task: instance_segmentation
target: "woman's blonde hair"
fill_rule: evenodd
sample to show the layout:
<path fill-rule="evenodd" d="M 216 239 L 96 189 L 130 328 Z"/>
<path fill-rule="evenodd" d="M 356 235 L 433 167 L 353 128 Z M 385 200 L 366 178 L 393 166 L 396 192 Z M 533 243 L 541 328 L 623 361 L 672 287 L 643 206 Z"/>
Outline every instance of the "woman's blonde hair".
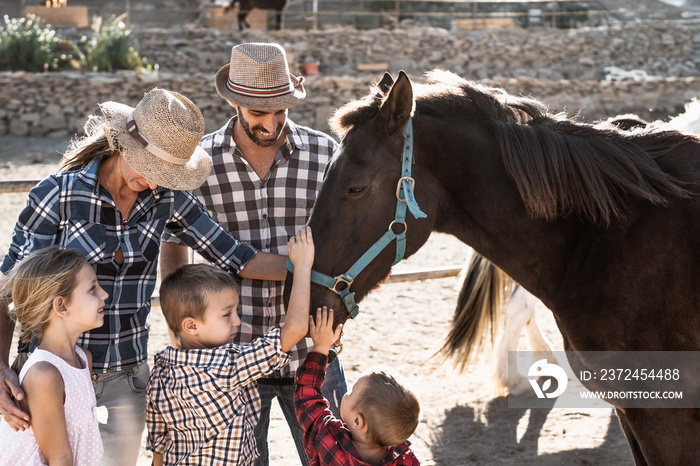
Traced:
<path fill-rule="evenodd" d="M 21 325 L 20 342 L 27 342 L 34 336 L 40 341 L 47 326 L 53 314 L 53 300 L 57 297 L 63 297 L 68 299 L 77 285 L 77 275 L 83 266 L 88 263 L 82 251 L 67 249 L 57 246 L 51 246 L 31 253 L 11 270 L 3 288 L 2 296 L 10 296 L 15 307 L 9 311 L 10 317 Z"/>
<path fill-rule="evenodd" d="M 68 150 L 64 153 L 59 170 L 66 170 L 81 166 L 100 156 L 104 159 L 114 154 L 112 147 L 104 129 L 105 121 L 105 117 L 97 115 L 89 115 L 84 125 L 85 135 L 72 139 Z"/>

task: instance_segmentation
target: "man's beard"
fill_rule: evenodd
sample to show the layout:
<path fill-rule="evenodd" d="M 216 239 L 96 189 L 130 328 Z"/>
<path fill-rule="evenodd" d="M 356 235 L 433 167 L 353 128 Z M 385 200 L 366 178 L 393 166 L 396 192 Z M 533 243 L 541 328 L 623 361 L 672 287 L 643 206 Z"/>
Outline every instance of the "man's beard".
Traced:
<path fill-rule="evenodd" d="M 239 120 L 247 136 L 257 145 L 261 147 L 269 147 L 275 144 L 281 135 L 284 124 L 282 123 L 279 124 L 275 131 L 278 136 L 273 139 L 261 139 L 256 135 L 255 130 L 267 132 L 267 131 L 262 125 L 258 125 L 251 129 L 249 123 L 245 119 L 241 111 L 239 111 L 238 114 Z"/>

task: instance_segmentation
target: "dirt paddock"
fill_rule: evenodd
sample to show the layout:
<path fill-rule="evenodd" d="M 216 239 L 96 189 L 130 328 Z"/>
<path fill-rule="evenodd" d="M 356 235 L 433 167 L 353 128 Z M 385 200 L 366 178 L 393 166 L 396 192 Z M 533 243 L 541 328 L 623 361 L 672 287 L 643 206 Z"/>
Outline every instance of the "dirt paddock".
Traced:
<path fill-rule="evenodd" d="M 411 441 L 423 464 L 452 466 L 465 465 L 632 465 L 633 461 L 615 415 L 610 408 L 590 409 L 508 409 L 506 398 L 492 395 L 488 383 L 490 372 L 488 352 L 462 374 L 455 371 L 450 364 L 442 364 L 431 358 L 447 332 L 457 296 L 457 277 L 386 285 L 373 292 L 361 303 L 359 316 L 346 325 L 342 357 L 348 380 L 351 384 L 361 372 L 376 364 L 388 365 L 398 370 L 410 380 L 421 397 L 422 419 Z M 59 157 L 56 151 L 65 149 L 66 140 L 43 140 L 5 137 L 0 139 L 0 180 L 42 178 L 57 169 Z M 434 234 L 420 252 L 394 268 L 394 272 L 447 265 L 461 265 L 469 251 L 468 247 L 448 236 Z M 270 435 L 272 464 L 286 466 L 299 465 L 294 445 L 280 410 L 274 406 Z M 6 253 L 14 223 L 26 200 L 26 193 L 2 194 L 0 202 L 0 255 Z M 155 308 L 150 318 L 151 331 L 149 355 L 168 345 L 166 327 L 159 310 Z M 550 312 L 541 305 L 537 310 L 537 318 L 546 336 L 553 342 L 555 349 L 562 350 L 561 338 Z M 143 449 L 139 465 L 151 464 L 148 453 Z M 520 347 L 526 348 L 524 336 Z"/>

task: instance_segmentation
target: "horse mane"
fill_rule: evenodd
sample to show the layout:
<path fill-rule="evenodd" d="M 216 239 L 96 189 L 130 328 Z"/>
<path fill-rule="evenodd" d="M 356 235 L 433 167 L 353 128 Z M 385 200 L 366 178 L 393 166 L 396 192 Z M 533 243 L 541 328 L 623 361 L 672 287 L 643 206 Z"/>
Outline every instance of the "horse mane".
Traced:
<path fill-rule="evenodd" d="M 697 137 L 662 128 L 660 124 L 651 124 L 626 132 L 611 125 L 597 125 L 575 121 L 562 114 L 550 114 L 542 103 L 530 98 L 510 95 L 502 89 L 471 83 L 450 72 L 436 70 L 428 73 L 426 84 L 413 84 L 417 115 L 457 115 L 476 117 L 492 131 L 498 142 L 506 169 L 514 181 L 529 212 L 535 217 L 549 221 L 574 214 L 596 223 L 608 224 L 612 219 L 623 217 L 629 196 L 634 196 L 658 205 L 666 205 L 671 198 L 690 198 L 692 194 L 681 181 L 664 172 L 655 159 Z M 332 130 L 341 137 L 349 130 L 372 119 L 386 95 L 375 86 L 369 96 L 339 108 L 330 121 Z"/>

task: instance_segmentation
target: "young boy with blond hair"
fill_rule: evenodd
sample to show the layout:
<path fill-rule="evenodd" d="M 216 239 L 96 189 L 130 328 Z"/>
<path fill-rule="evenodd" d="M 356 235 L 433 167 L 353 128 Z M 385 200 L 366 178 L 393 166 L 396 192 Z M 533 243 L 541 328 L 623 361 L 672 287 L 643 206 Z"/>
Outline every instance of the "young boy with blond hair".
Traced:
<path fill-rule="evenodd" d="M 253 431 L 260 415 L 261 404 L 255 380 L 276 370 L 288 363 L 290 359 L 288 352 L 307 334 L 311 268 L 314 260 L 314 246 L 310 228 L 305 227 L 288 241 L 289 256 L 294 268 L 294 280 L 284 326 L 272 329 L 265 335 L 244 346 L 232 342 L 242 323 L 237 313 L 239 297 L 238 284 L 231 275 L 213 266 L 202 264 L 183 265 L 166 277 L 160 288 L 161 308 L 171 331 L 177 340 L 179 348 L 168 347 L 155 355 L 155 362 L 147 387 L 147 448 L 154 452 L 154 464 L 220 464 L 243 465 L 252 464 L 258 455 Z"/>
<path fill-rule="evenodd" d="M 363 373 L 348 393 L 342 398 L 340 409 L 342 420 L 335 418 L 328 407 L 328 402 L 323 398 L 321 390 L 324 378 L 328 352 L 333 344 L 341 336 L 342 324 L 333 331 L 333 312 L 324 307 L 317 310 L 316 322 L 310 319 L 310 335 L 313 341 L 313 348 L 297 371 L 294 398 L 297 416 L 304 430 L 304 443 L 311 466 L 321 465 L 328 466 L 367 465 L 380 466 L 414 466 L 420 464 L 407 440 L 414 432 L 419 422 L 420 406 L 418 398 L 397 375 L 385 368 L 374 369 Z"/>

